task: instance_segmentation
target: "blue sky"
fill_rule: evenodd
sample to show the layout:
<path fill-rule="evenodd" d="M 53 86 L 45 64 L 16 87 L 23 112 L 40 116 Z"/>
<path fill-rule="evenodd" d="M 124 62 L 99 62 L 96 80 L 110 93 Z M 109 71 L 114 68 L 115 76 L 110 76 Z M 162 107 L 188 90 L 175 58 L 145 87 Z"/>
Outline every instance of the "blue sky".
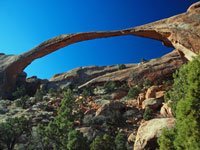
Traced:
<path fill-rule="evenodd" d="M 45 40 L 61 34 L 91 31 L 112 30 L 126 28 L 147 23 L 172 16 L 186 11 L 186 9 L 193 3 L 198 1 L 196 0 L 14 0 L 0 0 L 0 52 L 8 54 L 20 54 L 36 46 Z M 172 50 L 172 49 L 164 47 L 160 42 L 148 39 L 130 36 L 120 37 L 88 41 L 75 44 L 69 46 L 35 61 L 25 70 L 29 76 L 35 75 L 41 78 L 49 78 L 56 74 L 81 66 L 94 65 L 106 65 L 132 63 L 139 62 L 142 57 L 147 59 L 159 57 Z"/>

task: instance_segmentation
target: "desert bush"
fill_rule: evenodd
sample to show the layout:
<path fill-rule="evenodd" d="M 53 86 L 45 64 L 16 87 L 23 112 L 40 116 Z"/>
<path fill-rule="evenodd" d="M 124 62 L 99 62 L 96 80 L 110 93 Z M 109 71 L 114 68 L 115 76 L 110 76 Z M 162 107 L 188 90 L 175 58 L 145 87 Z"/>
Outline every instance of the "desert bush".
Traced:
<path fill-rule="evenodd" d="M 162 133 L 158 140 L 159 146 L 160 146 L 160 150 L 175 150 L 175 148 L 173 142 L 175 138 L 175 133 L 174 129 L 170 129 L 164 128 L 166 129 L 163 129 Z"/>
<path fill-rule="evenodd" d="M 85 98 L 89 97 L 89 96 L 93 95 L 93 90 L 90 88 L 84 88 L 82 92 L 82 96 Z"/>
<path fill-rule="evenodd" d="M 146 78 L 143 82 L 143 87 L 146 87 L 147 88 L 153 85 L 152 81 L 151 81 L 147 79 Z"/>
<path fill-rule="evenodd" d="M 88 115 L 85 115 L 83 119 L 83 124 L 87 126 L 90 126 L 92 124 L 93 118 L 94 118 L 92 114 Z"/>
<path fill-rule="evenodd" d="M 77 143 L 77 140 L 79 141 L 79 139 L 74 139 L 73 140 L 74 134 L 77 135 L 80 133 L 72 133 L 70 132 L 75 129 L 74 125 L 74 121 L 76 121 L 79 116 L 78 112 L 73 110 L 77 110 L 77 105 L 75 102 L 75 97 L 73 92 L 69 89 L 64 92 L 64 97 L 61 103 L 61 105 L 59 109 L 58 108 L 57 116 L 46 126 L 41 128 L 40 133 L 42 133 L 43 137 L 43 143 L 44 147 L 48 147 L 48 149 L 67 149 L 70 147 L 71 150 L 74 143 L 75 145 L 73 146 L 77 146 L 77 144 L 81 144 L 82 143 Z M 66 139 L 70 138 L 70 142 Z"/>
<path fill-rule="evenodd" d="M 144 112 L 143 117 L 144 120 L 149 120 L 153 118 L 153 113 L 152 109 L 151 109 L 148 107 L 147 107 Z"/>
<path fill-rule="evenodd" d="M 101 125 L 107 122 L 107 118 L 105 116 L 101 115 L 95 117 L 91 120 L 91 124 L 94 125 Z"/>
<path fill-rule="evenodd" d="M 118 67 L 119 71 L 120 70 L 126 69 L 126 65 L 124 64 L 119 64 Z"/>
<path fill-rule="evenodd" d="M 120 132 L 118 132 L 118 134 L 116 136 L 114 141 L 115 145 L 115 150 L 127 150 L 127 145 L 126 147 L 127 142 L 127 138 L 126 135 Z"/>
<path fill-rule="evenodd" d="M 83 137 L 83 134 L 79 131 L 75 130 L 71 130 L 70 132 L 69 130 L 68 137 L 67 141 L 68 141 L 67 145 L 67 149 L 70 150 L 87 150 L 89 149 L 87 141 L 87 138 Z"/>
<path fill-rule="evenodd" d="M 113 140 L 111 136 L 107 134 L 102 135 L 104 136 L 97 136 L 93 141 L 90 146 L 90 150 L 113 150 L 115 149 L 115 145 L 113 144 Z"/>
<path fill-rule="evenodd" d="M 107 93 L 113 92 L 116 88 L 116 83 L 112 81 L 108 81 L 110 82 L 106 82 L 104 85 L 104 88 Z"/>
<path fill-rule="evenodd" d="M 110 116 L 105 117 L 107 118 L 107 122 L 106 122 L 108 126 L 114 126 L 112 127 L 117 126 L 124 126 L 125 124 L 125 118 L 124 118 L 122 113 L 121 112 L 117 110 L 113 110 L 109 115 Z"/>
<path fill-rule="evenodd" d="M 24 96 L 20 98 L 16 100 L 15 99 L 15 103 L 17 107 L 23 107 L 21 108 L 25 109 L 29 107 L 30 107 L 29 96 Z"/>
<path fill-rule="evenodd" d="M 53 88 L 50 88 L 48 91 L 48 93 L 52 96 L 56 96 L 57 94 L 57 90 Z"/>
<path fill-rule="evenodd" d="M 46 93 L 42 90 L 38 89 L 35 94 L 34 96 L 37 102 L 44 100 L 43 99 L 43 97 Z"/>
<path fill-rule="evenodd" d="M 29 121 L 29 120 L 24 117 L 20 117 L 18 118 L 8 118 L 5 122 L 1 122 L 0 125 L 0 149 L 6 149 L 11 150 L 15 149 L 16 144 L 18 144 L 23 135 L 24 138 L 30 136 L 31 134 L 31 125 Z"/>
<path fill-rule="evenodd" d="M 17 87 L 16 91 L 12 93 L 13 98 L 15 99 L 20 98 L 26 95 L 26 88 L 23 86 L 19 86 L 21 87 Z"/>
<path fill-rule="evenodd" d="M 139 94 L 141 90 L 139 87 L 135 86 L 136 87 L 131 87 L 129 90 L 127 97 L 130 98 L 136 98 Z"/>

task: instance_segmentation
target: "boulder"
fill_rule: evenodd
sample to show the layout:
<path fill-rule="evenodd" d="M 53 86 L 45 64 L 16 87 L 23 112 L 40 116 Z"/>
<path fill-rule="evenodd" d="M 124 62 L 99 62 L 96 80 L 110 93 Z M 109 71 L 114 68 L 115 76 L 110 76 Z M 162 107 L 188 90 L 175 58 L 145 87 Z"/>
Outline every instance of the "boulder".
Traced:
<path fill-rule="evenodd" d="M 156 93 L 156 98 L 164 98 L 165 91 L 159 91 L 157 92 Z"/>
<path fill-rule="evenodd" d="M 136 136 L 134 133 L 131 133 L 128 137 L 128 143 L 134 143 Z"/>
<path fill-rule="evenodd" d="M 173 117 L 172 109 L 171 108 L 169 105 L 169 103 L 163 103 L 163 106 L 161 107 L 160 114 L 164 117 Z"/>
<path fill-rule="evenodd" d="M 82 128 L 77 128 L 77 130 L 81 132 L 82 134 L 83 132 L 83 136 L 86 137 L 87 137 L 88 140 L 91 141 L 99 134 L 99 131 L 91 127 L 80 127 Z"/>
<path fill-rule="evenodd" d="M 141 106 L 143 101 L 145 100 L 145 93 L 140 93 L 137 98 L 138 107 L 139 106 Z"/>
<path fill-rule="evenodd" d="M 156 98 L 156 92 L 161 91 L 162 90 L 162 86 L 150 86 L 152 87 L 148 88 L 147 93 L 146 91 L 145 99 L 154 98 Z"/>
<path fill-rule="evenodd" d="M 154 98 L 150 98 L 145 100 L 142 102 L 142 109 L 144 109 L 148 107 L 152 109 L 153 110 L 159 110 L 157 109 L 161 108 L 163 101 L 162 97 L 161 99 Z"/>
<path fill-rule="evenodd" d="M 153 150 L 157 148 L 158 144 L 157 143 L 157 139 L 160 135 L 162 131 L 162 129 L 167 128 L 173 128 L 175 124 L 175 119 L 173 118 L 161 118 L 157 119 L 153 119 L 145 122 L 141 124 L 139 128 L 137 133 L 136 138 L 134 145 L 134 150 L 138 150 L 151 149 Z"/>
<path fill-rule="evenodd" d="M 118 90 L 116 91 L 111 94 L 111 99 L 114 100 L 119 100 L 126 96 L 128 92 L 123 90 Z"/>
<path fill-rule="evenodd" d="M 129 99 L 131 100 L 126 100 L 125 102 L 127 107 L 137 107 L 138 104 L 136 99 Z"/>
<path fill-rule="evenodd" d="M 108 103 L 101 106 L 96 112 L 95 116 L 104 115 L 102 116 L 107 116 L 111 115 L 113 111 L 118 111 L 122 112 L 125 111 L 126 107 L 126 105 L 121 102 L 117 101 L 113 101 L 113 102 Z"/>

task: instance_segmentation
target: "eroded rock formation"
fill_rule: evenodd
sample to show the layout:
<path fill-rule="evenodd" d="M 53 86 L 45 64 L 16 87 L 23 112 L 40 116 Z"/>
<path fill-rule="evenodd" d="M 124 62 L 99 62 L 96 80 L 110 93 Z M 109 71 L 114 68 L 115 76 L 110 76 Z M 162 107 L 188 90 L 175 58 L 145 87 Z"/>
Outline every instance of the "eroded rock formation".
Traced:
<path fill-rule="evenodd" d="M 79 87 L 79 88 L 83 88 L 89 86 L 94 86 L 98 85 L 103 84 L 109 81 L 118 82 L 128 82 L 130 86 L 132 86 L 136 85 L 141 82 L 143 82 L 143 78 L 144 79 L 148 80 L 154 83 L 168 79 L 172 79 L 172 74 L 181 66 L 185 63 L 178 51 L 174 51 L 168 54 L 167 54 L 160 58 L 151 60 L 150 61 L 143 64 L 139 64 L 135 66 L 122 70 L 117 71 L 100 76 L 91 80 L 80 86 Z"/>
<path fill-rule="evenodd" d="M 51 39 L 44 42 L 38 46 L 32 49 L 27 52 L 20 55 L 8 55 L 0 54 L 0 97 L 8 97 L 15 87 L 18 76 L 22 73 L 25 68 L 36 59 L 40 58 L 49 54 L 59 49 L 74 43 L 93 39 L 110 37 L 128 35 L 132 35 L 150 38 L 162 41 L 166 46 L 174 47 L 181 52 L 183 56 L 190 60 L 194 56 L 200 53 L 200 2 L 194 4 L 189 8 L 187 12 L 167 19 L 162 20 L 152 23 L 128 29 L 107 32 L 95 32 L 72 34 L 64 34 Z"/>
<path fill-rule="evenodd" d="M 155 119 L 154 119 L 147 121 L 140 125 L 140 126 L 137 133 L 136 139 L 134 145 L 134 150 L 154 149 L 156 149 L 158 145 L 157 144 L 157 139 L 160 135 L 162 131 L 163 128 L 173 128 L 175 124 L 175 119 L 173 118 L 157 118 Z"/>

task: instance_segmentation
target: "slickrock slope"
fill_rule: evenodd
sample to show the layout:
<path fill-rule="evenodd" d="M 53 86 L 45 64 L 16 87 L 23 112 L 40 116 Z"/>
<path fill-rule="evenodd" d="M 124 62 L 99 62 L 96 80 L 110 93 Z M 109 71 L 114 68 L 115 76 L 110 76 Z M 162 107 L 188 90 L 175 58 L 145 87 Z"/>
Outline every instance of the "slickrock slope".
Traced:
<path fill-rule="evenodd" d="M 54 75 L 49 81 L 46 85 L 47 90 L 48 89 L 55 88 L 59 88 L 63 89 L 64 87 L 72 85 L 75 86 L 80 86 L 80 85 L 85 83 L 97 77 L 110 73 L 114 72 L 119 70 L 119 66 L 118 65 L 114 65 L 112 66 L 93 66 L 81 67 L 77 68 L 65 73 Z M 136 64 L 129 64 L 124 66 L 127 68 L 131 68 L 130 67 L 136 66 Z"/>
<path fill-rule="evenodd" d="M 149 62 L 138 64 L 138 65 L 127 69 L 121 70 L 103 75 L 93 79 L 78 87 L 81 88 L 89 86 L 96 86 L 96 85 L 110 81 L 119 82 L 129 82 L 129 84 L 135 85 L 139 83 L 139 82 L 144 79 L 148 80 L 147 79 L 153 82 L 157 82 L 162 81 L 165 79 L 172 78 L 172 75 L 175 71 L 176 70 L 186 62 L 186 60 L 182 59 L 182 58 L 178 51 L 174 51 L 160 58 L 151 60 Z"/>
<path fill-rule="evenodd" d="M 200 2 L 194 4 L 189 8 L 187 12 L 173 17 L 152 23 L 145 25 L 128 29 L 106 32 L 95 32 L 72 34 L 64 34 L 51 39 L 44 42 L 38 46 L 18 56 L 12 55 L 14 56 L 6 55 L 0 55 L 0 97 L 8 97 L 15 87 L 18 76 L 22 73 L 25 68 L 36 59 L 40 58 L 49 54 L 59 49 L 74 43 L 93 39 L 110 37 L 128 35 L 132 35 L 150 38 L 162 41 L 166 46 L 174 47 L 182 53 L 186 58 L 190 60 L 194 56 L 200 53 Z"/>

